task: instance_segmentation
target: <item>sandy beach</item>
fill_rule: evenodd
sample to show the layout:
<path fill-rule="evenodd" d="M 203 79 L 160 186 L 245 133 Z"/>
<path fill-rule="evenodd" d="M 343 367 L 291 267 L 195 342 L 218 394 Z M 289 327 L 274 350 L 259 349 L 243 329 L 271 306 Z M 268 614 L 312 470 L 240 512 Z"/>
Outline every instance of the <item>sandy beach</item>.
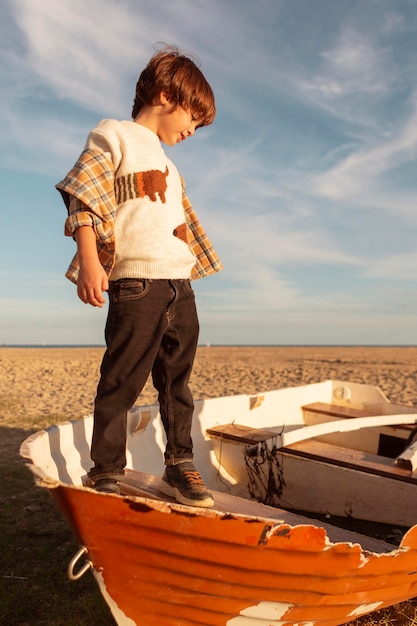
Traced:
<path fill-rule="evenodd" d="M 392 402 L 417 405 L 417 347 L 212 347 L 199 347 L 191 382 L 191 387 L 195 398 L 201 398 L 242 393 L 252 394 L 272 389 L 318 382 L 329 378 L 377 384 Z M 3 425 L 26 427 L 34 427 L 66 418 L 79 418 L 91 412 L 104 348 L 12 348 L 2 347 L 0 351 L 0 420 Z M 156 394 L 149 380 L 136 404 L 146 404 L 156 401 Z"/>

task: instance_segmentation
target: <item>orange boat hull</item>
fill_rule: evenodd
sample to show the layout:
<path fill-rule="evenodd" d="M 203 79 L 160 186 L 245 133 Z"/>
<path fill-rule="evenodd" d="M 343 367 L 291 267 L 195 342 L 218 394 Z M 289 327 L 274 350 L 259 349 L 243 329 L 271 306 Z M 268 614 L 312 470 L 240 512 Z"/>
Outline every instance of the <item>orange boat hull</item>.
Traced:
<path fill-rule="evenodd" d="M 382 554 L 365 552 L 358 543 L 330 543 L 323 527 L 309 525 L 292 526 L 275 520 L 193 508 L 145 498 L 102 495 L 87 490 L 58 484 L 50 491 L 66 516 L 80 544 L 86 547 L 99 584 L 118 624 L 149 626 L 279 626 L 336 626 L 353 620 L 359 616 L 417 595 L 417 527 L 411 528 L 398 549 Z"/>

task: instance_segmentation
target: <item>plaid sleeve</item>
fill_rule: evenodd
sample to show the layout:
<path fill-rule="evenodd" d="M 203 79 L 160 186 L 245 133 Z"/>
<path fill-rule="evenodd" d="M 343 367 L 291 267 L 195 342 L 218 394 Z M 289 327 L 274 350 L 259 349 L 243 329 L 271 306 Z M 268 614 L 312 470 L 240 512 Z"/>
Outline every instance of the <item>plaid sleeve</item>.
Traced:
<path fill-rule="evenodd" d="M 61 182 L 56 185 L 62 196 L 68 211 L 68 216 L 65 223 L 65 235 L 72 236 L 78 227 L 87 225 L 93 227 L 97 238 L 97 248 L 100 261 L 109 275 L 114 263 L 115 247 L 114 224 L 116 209 L 114 190 L 114 177 L 113 166 L 110 159 L 103 153 L 96 150 L 88 149 L 83 151 L 73 168 Z M 73 282 L 77 282 L 79 267 L 78 257 L 76 254 L 65 276 Z"/>
<path fill-rule="evenodd" d="M 69 200 L 68 216 L 65 222 L 65 227 L 64 232 L 66 236 L 74 237 L 76 229 L 82 226 L 90 226 L 94 228 L 94 217 L 77 197 L 71 196 Z"/>
<path fill-rule="evenodd" d="M 221 270 L 223 266 L 204 229 L 185 192 L 185 184 L 182 178 L 183 196 L 182 200 L 186 222 L 191 234 L 189 245 L 191 250 L 195 256 L 196 262 L 191 275 L 191 279 L 193 280 L 213 274 Z"/>

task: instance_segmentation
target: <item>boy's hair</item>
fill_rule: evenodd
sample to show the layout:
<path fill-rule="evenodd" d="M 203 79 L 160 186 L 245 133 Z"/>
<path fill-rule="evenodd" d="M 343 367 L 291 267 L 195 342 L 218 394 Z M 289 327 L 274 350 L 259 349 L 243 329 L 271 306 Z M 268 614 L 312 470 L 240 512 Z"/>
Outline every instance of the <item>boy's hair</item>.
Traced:
<path fill-rule="evenodd" d="M 155 53 L 141 74 L 137 83 L 135 97 L 132 112 L 132 118 L 135 119 L 142 107 L 146 105 L 152 105 L 161 92 L 165 92 L 169 97 L 174 109 L 179 105 L 193 114 L 199 122 L 198 127 L 206 126 L 213 122 L 216 112 L 214 96 L 212 89 L 193 59 L 180 53 L 176 46 L 167 46 L 162 50 Z"/>

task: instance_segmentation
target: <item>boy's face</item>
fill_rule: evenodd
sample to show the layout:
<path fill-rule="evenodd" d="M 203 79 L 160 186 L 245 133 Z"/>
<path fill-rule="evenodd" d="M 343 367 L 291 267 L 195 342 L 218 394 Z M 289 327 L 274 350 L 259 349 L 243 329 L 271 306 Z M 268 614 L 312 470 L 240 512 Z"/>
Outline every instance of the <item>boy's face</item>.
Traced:
<path fill-rule="evenodd" d="M 169 146 L 172 146 L 183 141 L 189 136 L 193 136 L 198 125 L 199 121 L 192 113 L 179 106 L 172 110 L 172 106 L 169 109 L 167 107 L 165 114 L 161 116 L 158 131 L 157 133 L 160 140 L 165 144 Z"/>

